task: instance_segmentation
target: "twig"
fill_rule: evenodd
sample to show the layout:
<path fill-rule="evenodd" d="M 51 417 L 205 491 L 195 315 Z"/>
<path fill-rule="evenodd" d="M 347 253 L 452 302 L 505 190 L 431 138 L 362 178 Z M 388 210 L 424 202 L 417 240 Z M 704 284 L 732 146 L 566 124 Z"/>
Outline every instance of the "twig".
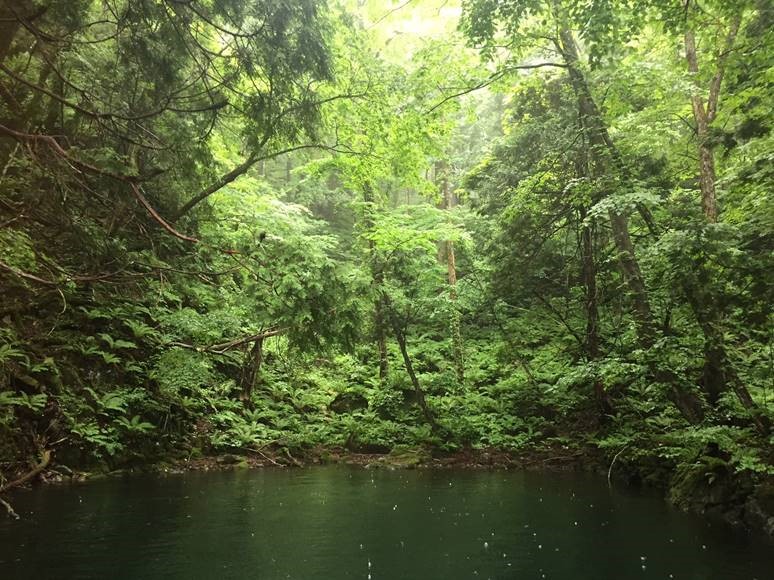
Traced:
<path fill-rule="evenodd" d="M 242 447 L 243 450 L 257 453 L 267 460 L 271 462 L 273 464 L 281 467 L 282 465 L 270 457 L 268 456 L 258 449 L 246 447 Z"/>
<path fill-rule="evenodd" d="M 284 451 L 288 458 L 298 467 L 303 467 L 303 464 L 298 460 L 292 456 L 288 448 L 286 447 L 285 446 Z"/>
<path fill-rule="evenodd" d="M 611 480 L 611 476 L 613 467 L 615 463 L 618 458 L 632 443 L 627 443 L 613 458 L 609 467 L 607 478 L 608 486 L 612 488 Z"/>
<path fill-rule="evenodd" d="M 0 505 L 3 505 L 6 509 L 8 513 L 9 517 L 10 517 L 15 520 L 21 519 L 20 518 L 20 516 L 16 513 L 11 505 L 1 497 L 0 498 Z"/>

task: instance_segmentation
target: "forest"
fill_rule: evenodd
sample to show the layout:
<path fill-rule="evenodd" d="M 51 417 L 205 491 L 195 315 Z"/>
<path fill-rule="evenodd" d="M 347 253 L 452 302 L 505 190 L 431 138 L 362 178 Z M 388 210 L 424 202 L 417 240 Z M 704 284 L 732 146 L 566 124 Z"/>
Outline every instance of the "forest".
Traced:
<path fill-rule="evenodd" d="M 0 0 L 0 495 L 13 516 L 11 493 L 34 480 L 212 462 L 295 465 L 373 457 L 404 468 L 457 460 L 465 464 L 599 471 L 610 480 L 655 486 L 680 508 L 712 513 L 774 535 L 774 326 L 772 317 L 774 262 L 774 8 L 769 0 L 139 0 Z"/>

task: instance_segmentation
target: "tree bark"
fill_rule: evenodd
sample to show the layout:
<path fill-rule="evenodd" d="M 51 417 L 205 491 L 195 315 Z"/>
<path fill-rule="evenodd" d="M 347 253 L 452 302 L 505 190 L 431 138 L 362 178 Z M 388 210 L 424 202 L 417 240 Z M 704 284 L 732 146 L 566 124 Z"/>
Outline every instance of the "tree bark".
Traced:
<path fill-rule="evenodd" d="M 605 158 L 605 153 L 622 176 L 626 176 L 626 169 L 621 155 L 610 136 L 602 115 L 592 95 L 581 67 L 576 42 L 569 28 L 561 27 L 555 43 L 567 66 L 569 78 L 578 102 L 580 121 L 589 146 L 589 157 L 592 162 L 592 175 L 605 175 L 609 165 Z M 646 350 L 652 347 L 656 337 L 656 330 L 648 295 L 630 236 L 627 216 L 611 208 L 609 212 L 611 228 L 621 270 L 632 300 L 633 313 L 639 342 L 642 348 Z M 704 417 L 699 399 L 681 386 L 679 378 L 671 371 L 660 366 L 657 361 L 652 361 L 650 371 L 656 381 L 667 384 L 670 390 L 670 398 L 686 419 L 692 423 L 697 423 Z"/>
<path fill-rule="evenodd" d="M 599 317 L 596 278 L 596 265 L 594 251 L 594 233 L 592 225 L 584 224 L 581 231 L 582 273 L 585 296 L 584 304 L 586 317 L 585 344 L 586 353 L 588 361 L 593 363 L 600 358 L 599 339 Z M 594 382 L 594 391 L 595 399 L 600 410 L 604 414 L 613 414 L 613 408 L 612 403 L 602 381 L 595 373 Z M 580 217 L 582 224 L 586 217 L 586 209 L 581 209 Z"/>
<path fill-rule="evenodd" d="M 264 337 L 261 336 L 255 340 L 247 356 L 243 373 L 241 384 L 240 400 L 246 404 L 251 401 L 255 386 L 258 380 L 263 360 L 263 345 Z"/>
<path fill-rule="evenodd" d="M 384 281 L 384 275 L 376 253 L 375 243 L 370 238 L 368 242 L 369 258 L 373 285 L 376 296 L 374 303 L 374 333 L 379 359 L 379 377 L 381 386 L 385 384 L 389 368 L 386 334 L 387 321 L 385 316 L 386 306 L 382 289 Z M 370 183 L 366 183 L 363 188 L 363 197 L 365 204 L 364 226 L 368 232 L 374 228 L 374 219 L 373 215 L 375 200 L 373 189 Z"/>
<path fill-rule="evenodd" d="M 714 156 L 710 140 L 711 126 L 716 117 L 727 56 L 734 46 L 741 21 L 741 16 L 735 16 L 729 26 L 724 45 L 718 52 L 716 67 L 710 83 L 706 103 L 701 94 L 699 75 L 700 71 L 694 31 L 690 26 L 685 29 L 684 38 L 687 68 L 692 77 L 694 88 L 691 95 L 691 102 L 697 137 L 699 183 L 703 213 L 708 223 L 717 223 L 718 217 Z M 770 426 L 753 400 L 748 390 L 733 369 L 725 347 L 722 314 L 710 296 L 702 289 L 704 285 L 700 283 L 696 284 L 688 283 L 684 289 L 704 336 L 704 361 L 702 377 L 702 384 L 710 404 L 715 405 L 723 392 L 730 386 L 743 406 L 749 413 L 758 431 L 765 435 L 769 432 Z M 708 276 L 703 264 L 698 266 L 700 276 Z M 686 11 L 691 8 L 691 0 L 686 0 Z"/>
<path fill-rule="evenodd" d="M 690 282 L 684 288 L 686 296 L 704 336 L 704 361 L 702 377 L 702 386 L 710 403 L 715 407 L 721 394 L 729 387 L 733 390 L 737 398 L 748 413 L 755 427 L 761 435 L 768 436 L 771 428 L 770 421 L 765 417 L 734 369 L 725 346 L 723 322 L 719 307 L 710 303 L 712 299 Z"/>
<path fill-rule="evenodd" d="M 709 141 L 711 125 L 716 116 L 721 87 L 725 69 L 725 59 L 734 46 L 741 20 L 738 15 L 731 22 L 724 46 L 718 54 L 716 70 L 710 83 L 706 105 L 701 93 L 699 78 L 699 65 L 694 32 L 689 26 L 684 33 L 685 52 L 688 70 L 692 77 L 694 86 L 691 96 L 691 103 L 696 129 L 699 164 L 698 169 L 703 212 L 708 222 L 715 223 L 718 218 L 718 212 L 716 192 L 716 181 L 713 150 Z M 691 1 L 686 0 L 686 9 L 690 9 Z"/>
<path fill-rule="evenodd" d="M 410 379 L 416 395 L 418 405 L 425 419 L 434 431 L 439 427 L 432 413 L 427 404 L 425 396 L 415 372 L 412 361 L 408 352 L 405 334 L 394 313 L 391 313 L 391 322 L 395 337 L 398 343 L 406 371 Z"/>
<path fill-rule="evenodd" d="M 386 322 L 384 313 L 385 307 L 383 298 L 379 296 L 375 303 L 374 318 L 376 334 L 376 340 L 379 359 L 379 372 L 380 384 L 384 386 L 389 369 L 386 332 L 385 333 Z M 379 288 L 383 285 L 383 276 L 380 274 L 374 278 L 375 285 Z"/>
<path fill-rule="evenodd" d="M 619 170 L 623 172 L 623 162 L 620 154 L 610 137 L 600 111 L 593 98 L 581 68 L 576 44 L 571 32 L 567 29 L 561 29 L 558 46 L 566 61 L 571 84 L 578 100 L 580 118 L 590 149 L 590 157 L 593 161 L 593 174 L 602 175 L 607 167 L 604 158 L 605 151 L 609 154 L 613 163 Z M 609 215 L 614 242 L 617 248 L 620 267 L 632 299 L 635 319 L 639 335 L 643 340 L 652 343 L 654 331 L 649 300 L 629 232 L 628 217 L 612 208 Z"/>
<path fill-rule="evenodd" d="M 460 384 L 464 384 L 464 350 L 461 332 L 461 318 L 457 303 L 457 276 L 455 250 L 453 241 L 449 240 L 444 242 L 445 256 L 447 268 L 447 276 L 449 287 L 449 297 L 451 304 L 450 328 L 452 343 L 452 355 L 457 378 Z M 448 178 L 448 166 L 444 163 L 442 169 L 442 188 L 444 208 L 448 211 L 455 206 L 454 194 L 451 190 Z"/>

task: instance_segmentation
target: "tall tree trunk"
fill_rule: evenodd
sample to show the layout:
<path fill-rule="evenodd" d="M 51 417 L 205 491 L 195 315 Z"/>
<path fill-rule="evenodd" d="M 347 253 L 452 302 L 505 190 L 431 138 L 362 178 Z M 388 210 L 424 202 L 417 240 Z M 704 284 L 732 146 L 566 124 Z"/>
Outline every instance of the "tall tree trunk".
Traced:
<path fill-rule="evenodd" d="M 699 180 L 701 195 L 701 201 L 704 214 L 708 222 L 716 223 L 718 215 L 715 182 L 714 156 L 709 140 L 709 131 L 711 120 L 705 107 L 704 100 L 699 92 L 698 77 L 699 70 L 694 31 L 686 30 L 684 38 L 688 69 L 694 79 L 694 89 L 691 95 L 691 103 L 696 129 L 699 166 Z"/>
<path fill-rule="evenodd" d="M 385 299 L 382 290 L 384 279 L 382 268 L 377 255 L 374 241 L 369 239 L 368 243 L 369 257 L 373 286 L 376 296 L 374 303 L 374 335 L 379 358 L 379 374 L 380 382 L 383 386 L 389 370 L 386 330 L 388 323 L 385 313 L 386 309 Z M 363 188 L 363 197 L 365 204 L 365 210 L 364 223 L 366 230 L 371 231 L 374 226 L 375 197 L 371 183 L 366 183 Z"/>
<path fill-rule="evenodd" d="M 461 318 L 457 303 L 457 291 L 456 287 L 457 281 L 456 260 L 453 240 L 444 241 L 445 257 L 447 268 L 447 276 L 449 287 L 449 297 L 451 304 L 450 328 L 452 343 L 452 351 L 457 378 L 460 384 L 464 383 L 464 350 L 461 332 Z M 453 192 L 451 190 L 448 178 L 448 167 L 444 162 L 441 178 L 444 208 L 449 211 L 456 205 Z"/>
<path fill-rule="evenodd" d="M 635 323 L 640 341 L 650 346 L 655 338 L 655 327 L 648 295 L 630 237 L 627 217 L 611 209 L 609 214 L 614 242 L 618 251 L 618 258 L 621 270 L 631 296 Z"/>
<path fill-rule="evenodd" d="M 713 151 L 709 142 L 711 124 L 715 120 L 722 82 L 725 70 L 725 60 L 735 43 L 742 17 L 736 15 L 730 24 L 724 46 L 719 49 L 716 70 L 711 80 L 706 103 L 703 97 L 699 81 L 699 65 L 694 32 L 689 25 L 684 34 L 685 51 L 688 70 L 692 77 L 694 86 L 691 96 L 691 103 L 696 129 L 699 165 L 698 169 L 702 206 L 706 220 L 711 223 L 716 223 L 718 216 L 716 193 L 716 181 Z M 685 7 L 688 12 L 692 4 L 691 0 L 686 0 Z"/>
<path fill-rule="evenodd" d="M 687 68 L 693 79 L 694 89 L 691 95 L 691 104 L 696 128 L 699 182 L 703 212 L 707 223 L 717 223 L 718 217 L 714 156 L 710 141 L 711 126 L 716 117 L 725 68 L 725 60 L 735 44 L 742 17 L 736 15 L 729 25 L 724 45 L 718 52 L 716 65 L 705 103 L 699 82 L 699 64 L 694 31 L 689 25 L 684 34 L 684 39 Z M 702 385 L 711 404 L 715 405 L 722 393 L 730 386 L 743 406 L 749 413 L 758 431 L 765 435 L 769 432 L 770 426 L 732 366 L 725 347 L 722 312 L 703 288 L 708 285 L 700 284 L 686 284 L 685 292 L 704 336 L 704 363 L 702 377 Z M 698 266 L 700 276 L 709 276 L 704 265 Z M 686 0 L 686 10 L 690 10 L 692 1 Z"/>
<path fill-rule="evenodd" d="M 383 297 L 379 296 L 375 303 L 374 318 L 377 348 L 379 357 L 379 372 L 380 384 L 384 385 L 388 375 L 389 365 L 387 347 L 387 339 L 385 330 L 387 323 L 385 319 L 385 305 Z M 374 282 L 377 288 L 381 288 L 383 281 L 383 277 L 380 272 L 379 275 L 374 277 Z"/>
<path fill-rule="evenodd" d="M 596 279 L 597 271 L 595 256 L 595 227 L 593 222 L 587 221 L 588 215 L 588 209 L 583 205 L 579 207 L 580 238 L 582 269 L 582 278 L 584 286 L 584 308 L 586 320 L 586 324 L 584 345 L 587 359 L 593 365 L 600 357 L 599 320 L 598 296 Z M 593 382 L 594 398 L 603 417 L 614 413 L 612 402 L 595 367 Z M 587 151 L 582 151 L 576 160 L 576 174 L 578 178 L 588 177 L 588 158 Z M 594 204 L 599 201 L 598 195 L 593 195 L 591 200 Z"/>
<path fill-rule="evenodd" d="M 598 301 L 596 281 L 596 265 L 594 251 L 594 231 L 592 225 L 583 223 L 581 233 L 582 273 L 585 296 L 584 304 L 586 317 L 585 345 L 587 360 L 592 363 L 598 360 L 600 356 L 598 327 L 599 323 Z M 600 377 L 595 375 L 594 380 L 594 391 L 595 399 L 600 410 L 604 414 L 611 414 L 613 410 L 612 403 Z M 580 212 L 581 223 L 585 222 L 586 216 L 586 211 L 583 207 Z"/>
<path fill-rule="evenodd" d="M 623 172 L 623 162 L 620 154 L 612 140 L 581 69 L 576 43 L 569 29 L 562 29 L 558 46 L 564 57 L 572 87 L 578 101 L 580 120 L 590 148 L 590 157 L 593 162 L 593 174 L 600 175 L 607 169 L 604 159 L 605 151 L 609 154 L 615 167 Z M 631 240 L 629 232 L 628 217 L 612 208 L 609 212 L 611 228 L 621 270 L 632 299 L 635 319 L 639 335 L 644 341 L 653 342 L 654 328 L 648 296 Z"/>
<path fill-rule="evenodd" d="M 592 95 L 581 67 L 577 46 L 571 31 L 567 28 L 561 28 L 556 44 L 567 66 L 569 78 L 578 102 L 580 121 L 589 146 L 589 156 L 593 165 L 592 175 L 603 175 L 608 168 L 605 153 L 623 177 L 627 173 L 621 155 L 611 138 L 601 113 Z M 652 347 L 656 337 L 656 330 L 648 295 L 630 236 L 627 216 L 612 208 L 609 213 L 612 234 L 617 251 L 620 268 L 631 297 L 634 317 L 640 344 L 646 350 Z M 701 402 L 691 393 L 683 388 L 679 379 L 672 371 L 659 366 L 658 361 L 652 361 L 650 370 L 655 380 L 667 384 L 670 389 L 670 397 L 683 416 L 691 423 L 699 422 L 703 417 Z M 647 224 L 649 213 L 641 211 Z"/>

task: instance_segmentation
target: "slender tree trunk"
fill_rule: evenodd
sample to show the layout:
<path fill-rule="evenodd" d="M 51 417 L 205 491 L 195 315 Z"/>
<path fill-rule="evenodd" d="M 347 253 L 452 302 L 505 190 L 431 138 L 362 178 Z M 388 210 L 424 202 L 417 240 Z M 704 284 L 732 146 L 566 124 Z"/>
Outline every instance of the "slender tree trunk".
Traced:
<path fill-rule="evenodd" d="M 243 373 L 241 384 L 240 400 L 246 403 L 251 401 L 255 386 L 258 380 L 263 360 L 263 337 L 255 340 L 248 354 Z"/>
<path fill-rule="evenodd" d="M 384 282 L 384 275 L 376 253 L 375 243 L 369 239 L 368 245 L 373 287 L 376 294 L 374 305 L 374 333 L 379 359 L 379 374 L 380 382 L 383 386 L 386 380 L 389 368 L 387 346 L 386 329 L 388 325 L 385 314 L 386 310 L 385 298 L 382 289 Z M 374 207 L 375 201 L 373 189 L 370 183 L 366 183 L 363 189 L 363 197 L 365 204 L 365 211 L 364 224 L 367 231 L 374 228 Z"/>
<path fill-rule="evenodd" d="M 628 221 L 626 216 L 611 210 L 609 214 L 611 223 L 611 228 L 615 244 L 618 251 L 618 260 L 632 299 L 633 311 L 638 334 L 641 340 L 646 343 L 651 344 L 655 337 L 655 329 L 647 291 L 644 282 L 629 234 Z"/>
<path fill-rule="evenodd" d="M 412 361 L 408 352 L 405 333 L 398 321 L 395 315 L 391 313 L 390 317 L 392 326 L 404 363 L 405 368 L 414 389 L 418 405 L 427 423 L 436 431 L 438 425 L 430 409 L 427 404 L 424 392 L 422 389 L 414 369 Z"/>
<path fill-rule="evenodd" d="M 457 377 L 460 384 L 464 384 L 464 350 L 461 331 L 461 318 L 457 303 L 457 291 L 456 287 L 457 281 L 456 260 L 453 240 L 444 241 L 445 257 L 447 268 L 447 276 L 449 287 L 449 296 L 451 304 L 451 311 L 450 326 L 454 364 Z M 448 211 L 455 206 L 454 194 L 451 190 L 448 178 L 448 168 L 445 163 L 442 172 L 442 188 L 444 208 Z"/>
<path fill-rule="evenodd" d="M 581 231 L 582 275 L 584 284 L 585 298 L 584 302 L 586 318 L 585 345 L 587 358 L 592 363 L 598 360 L 600 356 L 598 327 L 599 323 L 598 300 L 596 281 L 596 267 L 594 251 L 594 234 L 593 227 L 589 224 L 584 224 Z M 614 411 L 608 394 L 601 379 L 595 375 L 594 382 L 594 393 L 597 404 L 602 414 L 610 414 Z M 581 208 L 580 215 L 581 222 L 585 222 L 586 210 Z"/>
<path fill-rule="evenodd" d="M 380 384 L 384 385 L 387 378 L 389 367 L 387 347 L 387 339 L 385 330 L 387 323 L 385 319 L 385 305 L 383 297 L 379 296 L 375 302 L 374 319 L 376 336 L 376 340 L 379 358 L 379 372 Z M 383 285 L 383 277 L 379 272 L 379 275 L 374 277 L 374 282 L 378 289 Z"/>
<path fill-rule="evenodd" d="M 705 217 L 711 223 L 716 223 L 718 215 L 715 182 L 714 154 L 708 141 L 710 122 L 703 98 L 699 92 L 697 76 L 699 72 L 694 32 L 690 30 L 686 30 L 684 37 L 688 69 L 694 80 L 694 89 L 691 95 L 691 103 L 696 129 L 699 164 L 699 180 L 702 206 Z"/>
<path fill-rule="evenodd" d="M 685 52 L 688 70 L 692 77 L 694 86 L 691 96 L 691 103 L 696 129 L 699 164 L 698 169 L 703 212 L 708 222 L 715 223 L 718 218 L 718 211 L 716 193 L 716 181 L 713 151 L 709 142 L 711 124 L 715 119 L 725 67 L 725 60 L 735 43 L 741 21 L 740 16 L 735 16 L 730 25 L 724 46 L 719 51 L 716 69 L 710 84 L 706 104 L 699 83 L 699 65 L 694 32 L 689 26 L 684 33 Z M 686 0 L 686 10 L 690 10 L 692 0 Z"/>
<path fill-rule="evenodd" d="M 453 354 L 455 369 L 458 380 L 460 384 L 464 383 L 465 369 L 463 343 L 461 331 L 461 316 L 457 305 L 456 272 L 454 246 L 452 241 L 447 241 L 447 264 L 449 287 L 449 295 L 451 303 L 451 318 L 450 322 Z"/>

